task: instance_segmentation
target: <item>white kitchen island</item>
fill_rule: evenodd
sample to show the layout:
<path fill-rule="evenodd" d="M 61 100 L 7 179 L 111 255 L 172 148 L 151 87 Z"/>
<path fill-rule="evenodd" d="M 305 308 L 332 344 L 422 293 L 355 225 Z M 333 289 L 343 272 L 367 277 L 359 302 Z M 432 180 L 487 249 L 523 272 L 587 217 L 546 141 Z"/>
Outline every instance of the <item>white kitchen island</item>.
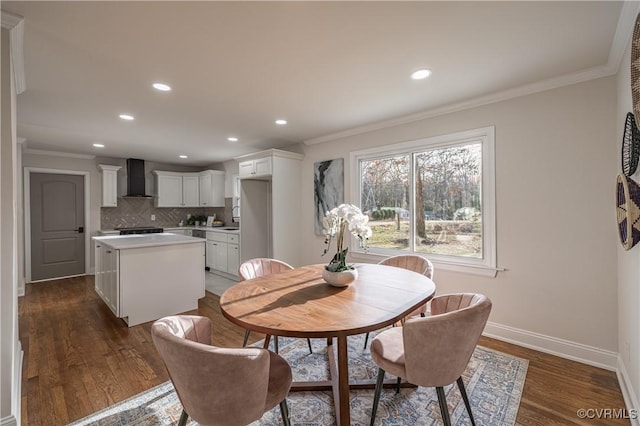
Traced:
<path fill-rule="evenodd" d="M 165 233 L 143 234 L 93 237 L 95 252 L 96 271 L 95 276 L 95 289 L 116 316 L 122 318 L 130 327 L 135 325 L 198 308 L 198 299 L 205 297 L 205 240 L 188 236 Z"/>

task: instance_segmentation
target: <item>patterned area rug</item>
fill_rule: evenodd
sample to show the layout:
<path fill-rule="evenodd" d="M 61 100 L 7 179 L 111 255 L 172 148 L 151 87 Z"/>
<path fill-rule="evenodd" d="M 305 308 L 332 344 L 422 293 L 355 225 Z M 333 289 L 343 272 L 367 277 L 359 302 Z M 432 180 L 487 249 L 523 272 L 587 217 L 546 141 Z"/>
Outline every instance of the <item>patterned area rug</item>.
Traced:
<path fill-rule="evenodd" d="M 463 376 L 477 425 L 514 425 L 517 414 L 528 365 L 527 360 L 478 346 L 475 351 Z M 71 424 L 100 426 L 115 425 L 170 425 L 177 424 L 182 409 L 170 381 Z M 376 418 L 376 425 L 437 425 L 442 423 L 435 388 L 404 388 L 398 395 L 391 389 L 383 390 Z M 320 380 L 328 378 L 326 343 L 324 339 L 312 339 L 314 354 L 309 354 L 306 339 L 280 338 L 280 353 L 291 365 L 295 381 Z M 321 426 L 336 424 L 331 392 L 293 392 L 287 397 L 292 425 Z M 349 367 L 351 377 L 361 379 L 375 379 L 378 369 L 371 360 L 369 350 L 363 350 L 364 335 L 349 337 Z M 351 391 L 351 425 L 369 425 L 374 390 Z M 470 421 L 456 385 L 445 387 L 452 425 L 469 425 Z M 282 425 L 280 411 L 276 407 L 251 426 Z M 190 426 L 196 422 L 189 421 Z"/>

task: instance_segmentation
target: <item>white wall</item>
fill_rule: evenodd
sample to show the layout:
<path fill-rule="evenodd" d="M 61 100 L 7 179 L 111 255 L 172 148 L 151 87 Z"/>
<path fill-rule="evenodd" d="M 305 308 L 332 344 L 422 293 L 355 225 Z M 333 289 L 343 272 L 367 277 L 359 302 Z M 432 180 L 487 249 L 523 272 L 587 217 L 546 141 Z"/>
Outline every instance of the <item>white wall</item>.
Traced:
<path fill-rule="evenodd" d="M 621 381 L 626 388 L 627 406 L 639 408 L 640 404 L 638 397 L 640 393 L 640 255 L 640 247 L 637 246 L 626 252 L 619 242 L 617 246 L 618 300 L 618 346 Z M 626 114 L 633 111 L 630 78 L 630 42 L 617 76 L 617 114 L 616 123 L 617 127 L 615 152 L 617 156 L 616 172 L 621 172 L 620 165 L 620 150 Z M 640 183 L 640 171 L 637 171 L 631 178 Z"/>
<path fill-rule="evenodd" d="M 313 162 L 343 157 L 345 161 L 345 200 L 359 202 L 350 198 L 350 151 L 495 125 L 497 221 L 497 266 L 507 269 L 494 279 L 436 269 L 435 278 L 438 294 L 465 291 L 486 293 L 494 302 L 489 332 L 551 352 L 572 352 L 569 356 L 614 369 L 618 347 L 617 330 L 616 254 L 617 240 L 613 191 L 616 169 L 616 79 L 609 77 L 538 93 L 446 115 L 316 145 L 306 146 L 302 172 L 303 196 L 302 221 L 303 263 L 323 263 L 327 259 L 321 258 L 323 239 L 314 235 Z"/>
<path fill-rule="evenodd" d="M 9 51 L 9 31 L 2 27 L 0 40 L 1 64 L 0 77 L 2 98 L 1 99 L 0 164 L 0 311 L 0 334 L 2 338 L 0 342 L 0 424 L 7 425 L 20 424 L 20 394 L 22 350 L 18 337 L 17 275 L 19 259 L 17 248 L 17 153 L 15 119 L 16 110 L 15 103 L 15 89 Z"/>

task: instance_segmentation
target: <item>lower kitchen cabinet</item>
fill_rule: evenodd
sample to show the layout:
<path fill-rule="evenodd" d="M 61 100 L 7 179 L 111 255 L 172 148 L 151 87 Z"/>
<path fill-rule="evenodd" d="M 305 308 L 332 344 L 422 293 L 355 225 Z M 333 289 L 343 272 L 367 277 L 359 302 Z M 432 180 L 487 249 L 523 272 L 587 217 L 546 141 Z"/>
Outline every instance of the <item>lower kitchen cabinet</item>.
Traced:
<path fill-rule="evenodd" d="M 95 290 L 116 316 L 119 316 L 119 289 L 118 258 L 117 251 L 100 243 L 95 242 L 95 260 L 96 264 L 95 283 Z"/>
<path fill-rule="evenodd" d="M 238 244 L 239 240 L 238 235 L 223 232 L 207 231 L 206 252 L 206 265 L 213 272 L 222 272 L 235 276 L 236 278 L 239 265 L 239 248 Z"/>

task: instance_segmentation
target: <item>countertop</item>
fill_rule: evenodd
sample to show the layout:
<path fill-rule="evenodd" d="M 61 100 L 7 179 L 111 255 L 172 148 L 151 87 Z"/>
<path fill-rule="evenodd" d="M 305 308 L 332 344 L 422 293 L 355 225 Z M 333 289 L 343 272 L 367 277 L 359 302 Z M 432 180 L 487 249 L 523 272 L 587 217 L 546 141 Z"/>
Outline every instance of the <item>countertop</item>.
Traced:
<path fill-rule="evenodd" d="M 182 227 L 164 227 L 163 229 L 168 231 L 177 230 L 181 230 L 185 229 L 190 230 L 196 230 L 211 231 L 229 233 L 240 233 L 240 227 L 235 227 L 227 226 L 217 227 L 195 226 L 184 226 Z"/>
<path fill-rule="evenodd" d="M 117 235 L 111 235 L 96 237 L 92 237 L 92 239 L 112 248 L 117 250 L 126 249 L 149 247 L 168 245 L 205 243 L 205 239 L 168 233 L 154 233 L 151 234 Z"/>
<path fill-rule="evenodd" d="M 177 230 L 198 230 L 219 232 L 226 233 L 237 234 L 241 231 L 239 227 L 229 227 L 225 226 L 219 227 L 193 226 L 186 226 L 180 227 L 176 226 L 174 227 L 163 227 L 164 230 L 169 232 Z M 112 229 L 102 229 L 98 232 L 104 235 L 119 235 L 119 231 Z"/>

